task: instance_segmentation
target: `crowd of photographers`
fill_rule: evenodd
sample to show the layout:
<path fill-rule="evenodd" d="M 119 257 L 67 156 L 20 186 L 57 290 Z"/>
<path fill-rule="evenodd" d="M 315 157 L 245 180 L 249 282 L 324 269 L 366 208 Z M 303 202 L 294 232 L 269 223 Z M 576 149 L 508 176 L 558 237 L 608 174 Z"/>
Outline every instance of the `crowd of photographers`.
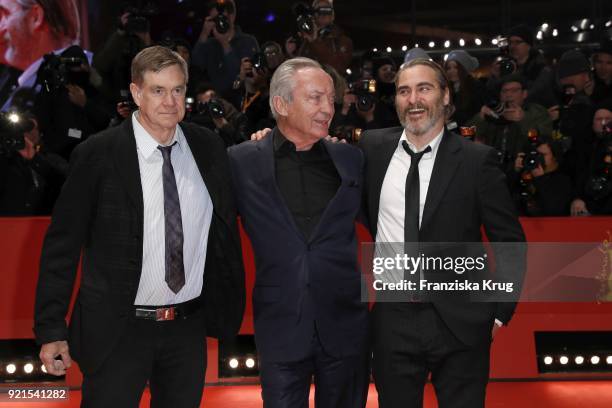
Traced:
<path fill-rule="evenodd" d="M 0 9 L 0 61 L 2 68 L 0 75 L 0 215 L 47 215 L 67 173 L 69 155 L 75 146 L 92 134 L 127 119 L 136 107 L 129 92 L 131 60 L 142 48 L 160 43 L 180 53 L 190 66 L 185 120 L 210 128 L 229 146 L 248 140 L 252 132 L 275 125 L 268 102 L 268 87 L 273 72 L 286 58 L 305 56 L 318 60 L 333 79 L 336 90 L 336 107 L 329 134 L 355 143 L 363 130 L 399 126 L 394 102 L 396 69 L 401 62 L 384 53 L 367 52 L 355 58 L 351 38 L 336 24 L 332 0 L 321 0 L 294 6 L 297 27 L 295 35 L 261 43 L 236 25 L 236 5 L 233 0 L 210 1 L 204 14 L 201 32 L 194 45 L 167 32 L 153 40 L 147 11 L 127 8 L 119 14 L 118 27 L 95 54 L 73 45 L 78 42 L 78 14 L 72 0 L 6 1 Z M 454 109 L 447 119 L 447 127 L 476 142 L 494 146 L 520 213 L 529 216 L 598 215 L 612 213 L 612 42 L 603 39 L 598 49 L 568 50 L 560 56 L 546 56 L 534 46 L 533 30 L 522 25 L 512 28 L 499 43 L 500 54 L 486 64 L 463 50 L 452 50 L 440 61 L 449 78 Z M 407 51 L 403 60 L 431 57 L 422 48 Z M 15 17 L 35 13 L 38 7 L 43 11 L 41 20 Z"/>

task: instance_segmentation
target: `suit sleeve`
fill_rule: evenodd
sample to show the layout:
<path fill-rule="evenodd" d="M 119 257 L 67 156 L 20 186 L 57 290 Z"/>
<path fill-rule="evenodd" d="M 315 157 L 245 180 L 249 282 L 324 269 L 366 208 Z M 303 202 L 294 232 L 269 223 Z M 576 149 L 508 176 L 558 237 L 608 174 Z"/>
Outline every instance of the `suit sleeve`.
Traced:
<path fill-rule="evenodd" d="M 497 303 L 495 317 L 506 325 L 513 315 L 520 292 L 525 270 L 526 254 L 525 237 L 508 190 L 504 175 L 497 164 L 495 150 L 489 149 L 480 167 L 480 177 L 478 191 L 481 218 L 486 234 L 494 249 L 496 266 L 495 279 L 499 281 L 513 282 L 515 288 L 513 301 Z"/>
<path fill-rule="evenodd" d="M 93 165 L 90 155 L 86 153 L 87 142 L 77 146 L 72 154 L 69 174 L 54 208 L 52 219 L 44 240 L 41 256 L 35 303 L 34 330 L 37 343 L 42 344 L 67 339 L 66 315 L 68 310 L 82 248 L 86 239 L 93 212 L 94 202 L 91 172 Z"/>

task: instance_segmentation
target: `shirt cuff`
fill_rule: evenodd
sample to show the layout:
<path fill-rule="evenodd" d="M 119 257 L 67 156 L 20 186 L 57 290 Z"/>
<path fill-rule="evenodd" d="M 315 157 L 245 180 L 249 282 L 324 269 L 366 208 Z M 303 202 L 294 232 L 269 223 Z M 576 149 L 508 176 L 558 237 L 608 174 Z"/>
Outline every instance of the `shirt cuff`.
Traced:
<path fill-rule="evenodd" d="M 495 320 L 495 324 L 499 327 L 502 327 L 503 326 L 503 322 L 496 318 Z"/>

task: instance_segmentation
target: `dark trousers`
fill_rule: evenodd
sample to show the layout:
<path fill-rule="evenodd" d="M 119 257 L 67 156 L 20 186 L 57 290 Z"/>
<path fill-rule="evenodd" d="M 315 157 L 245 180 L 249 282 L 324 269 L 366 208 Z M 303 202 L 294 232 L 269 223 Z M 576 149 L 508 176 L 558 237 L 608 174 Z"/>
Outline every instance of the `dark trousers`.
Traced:
<path fill-rule="evenodd" d="M 469 347 L 460 342 L 447 327 L 431 303 L 377 303 L 373 311 L 373 374 L 379 397 L 379 408 L 419 408 L 423 406 L 424 387 L 430 374 L 440 408 L 473 408 L 484 407 L 485 395 L 489 372 L 490 339 L 484 339 L 480 345 Z"/>
<path fill-rule="evenodd" d="M 338 358 L 328 355 L 323 348 L 318 336 L 314 335 L 309 355 L 305 359 L 294 362 L 270 362 L 260 358 L 260 374 L 262 390 L 262 396 L 265 408 L 307 408 L 311 383 L 313 376 L 315 387 L 315 408 L 360 408 L 365 407 L 369 380 L 367 353 L 342 358 Z"/>
<path fill-rule="evenodd" d="M 82 388 L 82 400 L 81 407 L 90 408 L 98 407 L 103 408 L 138 407 L 145 386 L 148 380 L 151 394 L 151 407 L 158 408 L 199 407 L 203 392 L 206 364 L 206 344 L 202 313 L 201 311 L 182 319 L 167 321 L 140 320 L 135 318 L 131 321 L 113 351 L 100 369 L 91 375 L 84 376 Z"/>

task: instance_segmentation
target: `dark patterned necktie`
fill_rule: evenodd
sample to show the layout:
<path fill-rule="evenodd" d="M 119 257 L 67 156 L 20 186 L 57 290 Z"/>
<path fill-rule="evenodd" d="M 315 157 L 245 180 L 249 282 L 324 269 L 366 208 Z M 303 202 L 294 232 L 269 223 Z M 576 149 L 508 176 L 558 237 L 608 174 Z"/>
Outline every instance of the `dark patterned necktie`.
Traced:
<path fill-rule="evenodd" d="M 163 180 L 164 202 L 165 228 L 165 280 L 170 288 L 174 293 L 178 293 L 185 284 L 185 278 L 183 258 L 183 244 L 184 240 L 182 226 L 182 219 L 178 191 L 173 168 L 171 161 L 171 151 L 176 142 L 169 146 L 158 146 L 163 158 L 163 166 L 162 170 Z"/>
<path fill-rule="evenodd" d="M 406 141 L 402 141 L 402 145 L 405 150 L 411 157 L 411 161 L 409 171 L 406 179 L 405 196 L 405 209 L 404 232 L 404 242 L 418 242 L 419 232 L 420 187 L 420 182 L 418 165 L 421 159 L 424 154 L 431 151 L 430 145 L 423 151 L 416 153 L 411 150 Z"/>

